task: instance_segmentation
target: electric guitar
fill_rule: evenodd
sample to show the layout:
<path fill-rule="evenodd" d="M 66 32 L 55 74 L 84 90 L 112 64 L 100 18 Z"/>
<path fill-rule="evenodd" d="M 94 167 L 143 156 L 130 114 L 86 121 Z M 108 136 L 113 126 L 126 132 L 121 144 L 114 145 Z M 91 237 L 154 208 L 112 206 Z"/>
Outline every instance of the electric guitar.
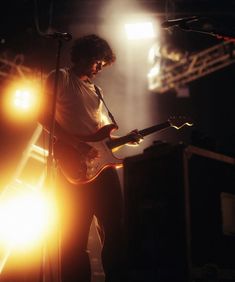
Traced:
<path fill-rule="evenodd" d="M 118 168 L 122 167 L 122 159 L 117 158 L 113 155 L 112 150 L 123 145 L 133 141 L 134 135 L 131 133 L 121 137 L 112 138 L 110 133 L 117 129 L 117 128 L 113 123 L 100 128 L 96 133 L 89 136 L 85 136 L 83 141 L 82 137 L 79 139 L 94 148 L 98 151 L 98 157 L 91 159 L 85 157 L 78 148 L 73 147 L 60 141 L 59 141 L 54 144 L 54 155 L 57 160 L 60 167 L 67 180 L 74 184 L 84 184 L 90 182 L 96 178 L 105 168 L 110 166 Z M 179 129 L 186 125 L 191 127 L 193 124 L 190 120 L 183 117 L 175 118 L 169 118 L 167 122 L 156 125 L 137 131 L 139 135 L 143 137 L 158 131 L 171 127 Z"/>

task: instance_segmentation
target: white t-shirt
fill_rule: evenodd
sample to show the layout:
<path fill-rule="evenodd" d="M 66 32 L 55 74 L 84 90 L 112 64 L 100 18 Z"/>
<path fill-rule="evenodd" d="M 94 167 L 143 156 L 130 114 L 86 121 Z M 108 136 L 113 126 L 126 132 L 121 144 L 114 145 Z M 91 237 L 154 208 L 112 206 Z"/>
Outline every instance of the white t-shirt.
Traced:
<path fill-rule="evenodd" d="M 100 128 L 106 124 L 109 123 L 106 112 L 103 111 L 103 104 L 98 97 L 95 90 L 94 84 L 90 81 L 84 81 L 79 79 L 72 70 L 68 69 L 60 69 L 60 77 L 57 96 L 56 111 L 56 120 L 60 126 L 68 132 L 72 134 L 79 135 L 89 135 L 96 132 Z M 54 71 L 49 74 L 49 76 L 54 77 Z M 99 88 L 102 96 L 102 90 Z"/>

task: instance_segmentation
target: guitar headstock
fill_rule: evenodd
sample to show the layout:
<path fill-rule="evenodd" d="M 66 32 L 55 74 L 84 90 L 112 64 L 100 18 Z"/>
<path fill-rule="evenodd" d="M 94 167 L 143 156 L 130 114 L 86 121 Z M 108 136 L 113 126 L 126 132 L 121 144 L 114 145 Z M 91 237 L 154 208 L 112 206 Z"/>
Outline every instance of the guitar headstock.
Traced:
<path fill-rule="evenodd" d="M 175 129 L 179 129 L 183 127 L 184 126 L 193 126 L 193 122 L 191 118 L 183 116 L 178 116 L 180 117 L 170 117 L 168 120 L 168 121 L 172 127 L 177 128 Z"/>

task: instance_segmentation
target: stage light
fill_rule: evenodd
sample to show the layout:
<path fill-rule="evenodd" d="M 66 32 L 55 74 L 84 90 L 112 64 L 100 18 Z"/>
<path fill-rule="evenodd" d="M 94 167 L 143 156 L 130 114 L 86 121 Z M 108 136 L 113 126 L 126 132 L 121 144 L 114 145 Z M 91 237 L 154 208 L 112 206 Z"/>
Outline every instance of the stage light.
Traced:
<path fill-rule="evenodd" d="M 134 40 L 150 38 L 154 38 L 155 36 L 155 35 L 152 23 L 150 22 L 139 22 L 137 23 L 133 23 L 125 24 L 125 29 L 127 37 L 130 40 Z"/>
<path fill-rule="evenodd" d="M 7 196 L 2 195 L 0 202 L 0 245 L 8 246 L 12 250 L 18 250 L 30 248 L 45 238 L 52 230 L 55 226 L 56 220 L 56 206 L 51 197 L 38 191 L 28 191 L 30 192 L 17 193 L 15 196 L 12 192 Z"/>
<path fill-rule="evenodd" d="M 161 71 L 161 67 L 160 62 L 158 63 L 156 63 L 154 67 L 152 67 L 147 75 L 148 81 L 148 89 L 151 90 L 155 89 L 155 87 L 160 87 L 159 80 L 158 82 L 157 77 L 160 75 Z"/>
<path fill-rule="evenodd" d="M 12 81 L 5 90 L 4 97 L 3 112 L 7 118 L 13 121 L 32 120 L 37 114 L 40 109 L 41 101 L 41 97 L 39 89 L 39 84 L 34 80 L 21 80 L 19 81 Z"/>
<path fill-rule="evenodd" d="M 34 98 L 32 94 L 29 90 L 25 89 L 21 90 L 22 89 L 17 89 L 15 93 L 13 102 L 15 107 L 18 109 L 26 110 L 30 108 L 31 105 L 32 107 L 33 102 L 33 98 Z"/>
<path fill-rule="evenodd" d="M 149 49 L 148 54 L 148 62 L 150 65 L 154 65 L 159 58 L 161 57 L 160 50 L 161 47 L 159 42 L 157 42 Z"/>
<path fill-rule="evenodd" d="M 148 78 L 151 79 L 151 78 L 156 76 L 160 74 L 160 63 L 156 64 L 155 65 L 155 66 L 151 68 L 148 74 Z"/>

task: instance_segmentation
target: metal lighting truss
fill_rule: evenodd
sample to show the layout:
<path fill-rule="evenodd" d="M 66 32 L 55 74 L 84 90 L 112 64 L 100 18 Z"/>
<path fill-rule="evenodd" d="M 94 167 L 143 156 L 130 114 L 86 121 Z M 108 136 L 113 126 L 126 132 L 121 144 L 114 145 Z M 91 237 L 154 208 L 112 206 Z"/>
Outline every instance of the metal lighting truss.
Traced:
<path fill-rule="evenodd" d="M 227 67 L 235 62 L 235 47 L 234 43 L 230 42 L 224 42 L 221 44 L 219 44 L 202 51 L 195 54 L 184 57 L 179 62 L 166 66 L 162 68 L 160 73 L 153 76 L 149 77 L 149 90 L 159 93 L 164 93 L 172 89 L 176 89 L 184 86 L 189 82 L 197 79 L 207 75 L 220 69 Z"/>
<path fill-rule="evenodd" d="M 7 55 L 5 54 L 1 55 L 0 56 L 0 77 L 8 78 L 11 77 L 27 77 L 27 75 L 32 74 L 32 70 L 29 68 L 23 65 L 24 57 L 23 55 L 19 54 L 15 56 L 13 60 L 9 60 Z"/>

